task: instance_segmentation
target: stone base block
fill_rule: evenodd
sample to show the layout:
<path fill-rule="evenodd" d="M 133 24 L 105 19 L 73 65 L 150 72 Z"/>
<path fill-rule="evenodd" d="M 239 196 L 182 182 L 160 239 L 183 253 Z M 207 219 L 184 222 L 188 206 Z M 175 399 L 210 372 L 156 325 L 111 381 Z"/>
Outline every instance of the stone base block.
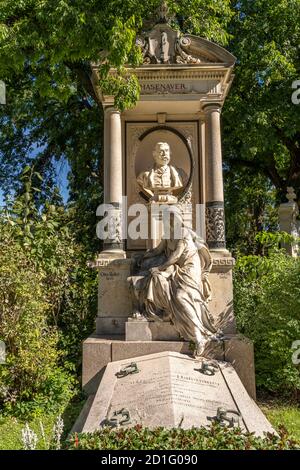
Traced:
<path fill-rule="evenodd" d="M 95 393 L 101 380 L 107 364 L 112 361 L 112 353 L 111 340 L 95 335 L 93 335 L 83 342 L 82 361 L 82 385 L 85 392 L 90 395 Z"/>
<path fill-rule="evenodd" d="M 209 276 L 209 280 L 212 290 L 211 295 L 212 299 L 209 303 L 209 310 L 215 321 L 216 328 L 220 328 L 225 334 L 237 334 L 235 319 L 233 309 L 233 294 L 232 271 L 235 261 L 227 250 L 219 249 L 215 250 L 211 250 L 211 254 L 213 259 L 213 265 Z"/>
<path fill-rule="evenodd" d="M 250 396 L 255 400 L 256 398 L 255 367 L 254 358 L 254 351 L 253 344 L 251 340 L 242 335 L 228 335 L 228 339 L 224 341 L 224 357 L 226 361 L 231 363 L 239 376 L 240 379 Z"/>
<path fill-rule="evenodd" d="M 172 324 L 169 322 L 161 322 L 142 320 L 137 320 L 130 317 L 125 324 L 125 337 L 126 341 L 179 341 L 180 339 L 179 335 Z"/>
<path fill-rule="evenodd" d="M 124 335 L 125 331 L 125 324 L 127 320 L 127 317 L 109 316 L 107 317 L 97 317 L 96 320 L 96 334 L 101 336 L 106 335 L 110 336 L 113 335 Z"/>
<path fill-rule="evenodd" d="M 102 336 L 94 334 L 84 341 L 83 346 L 83 360 L 82 385 L 85 392 L 89 395 L 95 394 L 97 390 L 106 366 L 110 362 L 151 354 L 167 351 L 171 351 L 189 355 L 193 354 L 189 343 L 184 341 L 125 341 L 124 336 Z M 242 335 L 228 335 L 224 341 L 210 343 L 204 353 L 206 358 L 230 362 L 235 369 L 249 395 L 255 400 L 256 397 L 253 343 Z"/>

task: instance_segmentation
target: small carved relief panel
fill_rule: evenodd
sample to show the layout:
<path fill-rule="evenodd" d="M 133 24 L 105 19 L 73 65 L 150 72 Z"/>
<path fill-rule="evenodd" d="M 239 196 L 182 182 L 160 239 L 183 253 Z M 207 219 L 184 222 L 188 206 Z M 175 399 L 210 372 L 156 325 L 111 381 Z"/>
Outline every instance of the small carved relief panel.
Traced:
<path fill-rule="evenodd" d="M 214 202 L 212 203 L 207 203 L 206 210 L 206 239 L 208 244 L 210 248 L 221 248 L 225 247 L 225 237 L 224 206 L 222 202 Z"/>

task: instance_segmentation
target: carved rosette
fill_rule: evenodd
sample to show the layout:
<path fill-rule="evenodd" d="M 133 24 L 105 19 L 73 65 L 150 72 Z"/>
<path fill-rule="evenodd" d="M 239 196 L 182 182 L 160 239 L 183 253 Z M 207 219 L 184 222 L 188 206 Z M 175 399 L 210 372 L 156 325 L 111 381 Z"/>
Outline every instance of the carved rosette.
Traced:
<path fill-rule="evenodd" d="M 191 40 L 187 37 L 183 36 L 183 37 L 177 39 L 176 44 L 175 42 L 176 59 L 176 63 L 181 64 L 199 64 L 203 62 L 212 62 L 206 57 L 199 57 L 197 58 L 193 56 L 186 51 L 184 49 L 189 47 L 191 44 Z"/>
<path fill-rule="evenodd" d="M 216 201 L 214 202 L 208 202 L 206 205 L 206 240 L 208 245 L 210 249 L 217 248 L 226 248 L 225 235 L 225 226 L 224 207 L 224 203 L 220 201 Z"/>

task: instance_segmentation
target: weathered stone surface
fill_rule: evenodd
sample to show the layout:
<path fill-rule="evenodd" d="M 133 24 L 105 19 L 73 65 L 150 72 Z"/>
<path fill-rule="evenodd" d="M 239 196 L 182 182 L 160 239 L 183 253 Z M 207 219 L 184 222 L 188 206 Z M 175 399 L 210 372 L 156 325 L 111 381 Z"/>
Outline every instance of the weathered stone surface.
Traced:
<path fill-rule="evenodd" d="M 98 387 L 106 366 L 109 362 L 149 354 L 165 351 L 171 351 L 180 352 L 186 354 L 191 354 L 188 342 L 180 341 L 147 341 L 143 342 L 133 341 L 125 341 L 124 336 L 111 335 L 103 336 L 95 334 L 86 339 L 83 343 L 82 382 L 82 388 L 88 395 L 95 394 Z"/>
<path fill-rule="evenodd" d="M 123 316 L 113 316 L 111 317 L 97 317 L 96 320 L 96 333 L 101 336 L 106 335 L 110 336 L 113 335 L 124 335 L 125 331 L 125 326 L 127 318 Z"/>
<path fill-rule="evenodd" d="M 158 322 L 143 320 L 136 320 L 132 318 L 129 318 L 125 326 L 125 335 L 126 341 L 176 341 L 180 340 L 179 334 L 176 331 L 173 325 L 170 324 L 170 322 Z"/>
<path fill-rule="evenodd" d="M 130 272 L 130 260 L 123 259 L 125 260 L 114 260 L 105 266 L 99 267 L 99 295 L 98 299 L 99 303 L 99 307 L 98 316 L 104 317 L 121 316 L 127 317 L 131 312 L 131 301 L 128 289 L 127 278 Z"/>
<path fill-rule="evenodd" d="M 117 361 L 123 359 L 128 359 L 138 357 L 142 355 L 152 354 L 162 352 L 169 351 L 178 352 L 184 354 L 191 355 L 192 353 L 188 342 L 180 341 L 146 341 L 148 342 L 126 341 L 121 342 L 119 341 L 112 341 L 112 361 Z"/>
<path fill-rule="evenodd" d="M 106 366 L 112 359 L 111 346 L 111 341 L 108 339 L 100 338 L 95 335 L 93 335 L 83 342 L 82 351 L 82 386 L 84 391 L 89 395 L 95 393 L 102 377 Z"/>
<path fill-rule="evenodd" d="M 144 355 L 167 351 L 172 351 L 192 356 L 192 351 L 188 342 L 182 341 L 125 341 L 124 336 L 111 335 L 109 336 L 91 335 L 83 344 L 83 359 L 82 386 L 86 393 L 91 394 L 96 393 L 97 388 L 105 367 L 110 361 L 116 361 L 133 358 Z M 229 335 L 225 341 L 219 342 L 212 342 L 205 347 L 204 356 L 208 359 L 215 359 L 232 363 L 244 386 L 251 397 L 255 399 L 256 395 L 255 390 L 255 376 L 253 350 L 253 343 L 241 335 Z M 244 343 L 239 346 L 239 342 Z"/>
<path fill-rule="evenodd" d="M 193 427 L 208 426 L 220 415 L 221 410 L 226 410 L 226 416 L 229 420 L 221 423 L 228 425 L 232 418 L 231 426 L 239 426 L 242 430 L 254 432 L 259 436 L 266 432 L 275 432 L 255 403 L 248 395 L 232 366 L 224 362 L 197 360 L 182 354 L 171 352 L 164 352 L 155 354 L 110 363 L 107 367 L 87 417 L 82 428 L 82 432 L 92 432 L 106 425 L 127 427 L 139 424 L 152 428 L 162 426 L 169 428 L 176 427 L 189 428 Z M 126 367 L 135 373 L 127 375 L 123 373 Z"/>
<path fill-rule="evenodd" d="M 233 295 L 232 274 L 232 270 L 235 260 L 231 257 L 230 253 L 225 250 L 220 250 L 218 251 L 211 251 L 213 259 L 213 264 L 212 269 L 209 275 L 209 279 L 212 290 L 211 296 L 212 298 L 209 304 L 209 309 L 213 317 L 214 317 L 216 326 L 221 329 L 226 334 L 236 334 L 236 324 L 233 309 Z"/>
<path fill-rule="evenodd" d="M 132 304 L 127 279 L 130 274 L 130 260 L 126 259 L 108 259 L 100 258 L 95 265 L 98 269 L 99 274 L 98 301 L 98 314 L 96 322 L 96 332 L 101 335 L 120 334 L 125 334 L 125 322 L 132 313 Z"/>
<path fill-rule="evenodd" d="M 256 400 L 255 366 L 254 365 L 254 350 L 252 341 L 240 334 L 236 335 L 228 335 L 226 340 L 224 342 L 224 360 L 232 364 L 244 386 L 250 396 Z"/>

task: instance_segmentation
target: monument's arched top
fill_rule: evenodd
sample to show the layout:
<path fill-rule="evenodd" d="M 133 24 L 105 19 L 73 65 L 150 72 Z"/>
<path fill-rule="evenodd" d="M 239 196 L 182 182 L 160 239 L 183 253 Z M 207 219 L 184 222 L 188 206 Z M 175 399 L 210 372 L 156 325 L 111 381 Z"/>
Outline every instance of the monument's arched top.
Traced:
<path fill-rule="evenodd" d="M 236 59 L 232 54 L 222 47 L 204 38 L 189 34 L 185 34 L 178 30 L 171 27 L 171 17 L 167 2 L 162 1 L 158 11 L 156 24 L 140 34 L 136 40 L 136 44 L 141 50 L 143 59 L 141 65 L 135 68 L 128 65 L 127 69 L 128 73 L 136 75 L 141 89 L 140 97 L 134 109 L 126 111 L 126 117 L 136 118 L 137 114 L 147 116 L 149 120 L 153 115 L 166 114 L 171 118 L 199 116 L 207 105 L 214 105 L 222 107 L 230 88 L 233 78 L 233 69 Z M 92 64 L 93 74 L 92 78 L 95 91 L 104 107 L 114 106 L 114 97 L 102 94 L 98 71 L 99 64 Z M 116 70 L 111 69 L 110 75 L 117 74 Z"/>
<path fill-rule="evenodd" d="M 222 47 L 204 38 L 188 34 L 184 34 L 178 30 L 172 28 L 167 21 L 161 20 L 150 30 L 137 37 L 136 44 L 141 50 L 143 58 L 142 64 L 136 68 L 128 66 L 128 72 L 137 76 L 141 89 L 140 98 L 134 110 L 128 110 L 127 115 L 133 117 L 137 113 L 149 116 L 159 113 L 167 113 L 171 116 L 186 115 L 195 115 L 202 112 L 206 104 L 215 104 L 222 107 L 231 85 L 233 77 L 233 69 L 236 59 L 232 54 Z M 104 106 L 113 106 L 115 97 L 102 95 L 98 72 L 99 64 L 92 64 L 94 88 Z M 117 72 L 112 69 L 109 73 L 113 75 Z"/>
<path fill-rule="evenodd" d="M 235 64 L 235 57 L 222 47 L 206 39 L 197 36 L 186 34 L 184 35 L 177 30 L 172 29 L 167 23 L 159 23 L 149 32 L 143 34 L 137 38 L 137 45 L 141 48 L 143 56 L 143 66 L 148 65 L 173 66 L 192 65 L 190 66 L 201 65 L 216 64 L 231 67 Z"/>

